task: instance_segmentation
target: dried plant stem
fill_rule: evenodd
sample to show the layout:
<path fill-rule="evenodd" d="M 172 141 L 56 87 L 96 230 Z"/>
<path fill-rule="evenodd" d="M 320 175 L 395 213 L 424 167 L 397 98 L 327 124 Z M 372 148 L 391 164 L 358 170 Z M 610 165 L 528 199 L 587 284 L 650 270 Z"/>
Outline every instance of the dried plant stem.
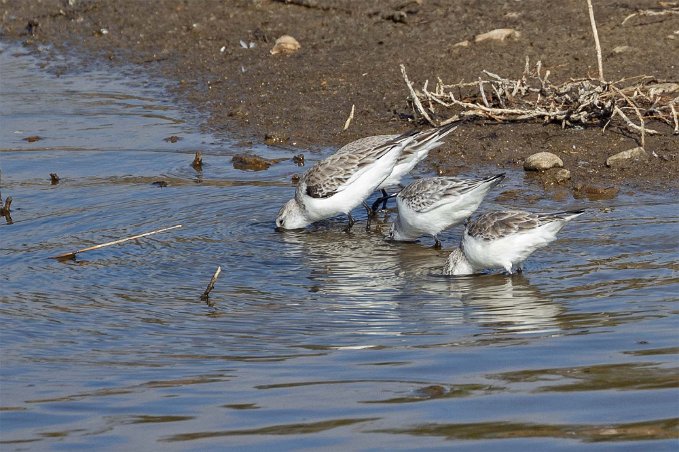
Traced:
<path fill-rule="evenodd" d="M 215 303 L 210 303 L 209 298 L 209 294 L 213 289 L 218 278 L 221 272 L 221 266 L 218 266 L 207 287 L 203 294 L 201 295 L 201 299 L 202 301 L 206 301 L 209 306 L 213 306 L 214 304 Z"/>
<path fill-rule="evenodd" d="M 352 120 L 354 116 L 355 109 L 355 105 L 353 103 L 351 109 L 350 114 L 345 123 L 343 130 L 346 131 L 349 127 Z"/>
<path fill-rule="evenodd" d="M 432 126 L 436 126 L 436 125 L 429 116 L 422 105 L 410 81 L 407 76 L 405 67 L 402 63 L 400 66 L 403 77 L 408 88 L 409 89 L 412 101 L 418 111 Z"/>
<path fill-rule="evenodd" d="M 674 106 L 674 102 L 670 102 L 670 107 L 672 112 L 674 124 L 675 125 L 673 134 L 674 133 L 675 135 L 679 134 L 679 122 L 677 112 Z"/>
<path fill-rule="evenodd" d="M 81 249 L 76 251 L 50 257 L 56 259 L 74 259 L 76 254 L 84 252 L 102 248 L 114 245 L 137 239 L 162 232 L 163 232 L 182 227 L 182 225 L 177 225 L 170 227 L 161 229 L 125 238 Z"/>
<path fill-rule="evenodd" d="M 598 67 L 599 71 L 599 78 L 602 83 L 605 83 L 605 80 L 603 72 L 602 55 L 598 33 L 594 16 L 593 6 L 591 0 L 587 0 L 588 7 L 590 20 L 594 37 L 597 56 Z"/>
<path fill-rule="evenodd" d="M 629 15 L 622 21 L 621 25 L 623 25 L 630 19 L 637 16 L 652 16 L 675 15 L 679 15 L 679 8 L 675 8 L 668 9 L 659 11 L 651 10 L 646 10 L 638 11 Z"/>

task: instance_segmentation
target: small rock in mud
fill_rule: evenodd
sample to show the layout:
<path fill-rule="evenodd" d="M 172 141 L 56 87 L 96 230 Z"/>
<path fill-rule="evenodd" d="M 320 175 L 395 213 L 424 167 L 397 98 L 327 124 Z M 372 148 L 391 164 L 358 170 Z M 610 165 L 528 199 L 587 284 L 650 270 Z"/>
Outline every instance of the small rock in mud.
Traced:
<path fill-rule="evenodd" d="M 489 40 L 496 41 L 503 41 L 507 39 L 516 39 L 520 38 L 520 32 L 514 29 L 508 28 L 504 28 L 502 29 L 497 29 L 484 33 L 475 36 L 475 42 L 480 42 Z"/>
<path fill-rule="evenodd" d="M 304 166 L 305 162 L 305 160 L 304 155 L 300 153 L 300 154 L 293 156 L 292 161 L 298 166 Z"/>
<path fill-rule="evenodd" d="M 196 171 L 201 171 L 202 169 L 202 152 L 200 151 L 196 151 L 194 159 L 191 165 Z"/>
<path fill-rule="evenodd" d="M 181 137 L 172 135 L 174 136 L 171 136 L 164 139 L 164 141 L 172 143 L 175 143 L 182 139 L 181 138 Z"/>
<path fill-rule="evenodd" d="M 284 136 L 276 133 L 268 133 L 266 134 L 265 135 L 265 142 L 267 145 L 271 145 L 282 144 L 288 141 L 289 141 L 289 137 Z"/>
<path fill-rule="evenodd" d="M 603 187 L 580 183 L 579 183 L 573 187 L 573 194 L 576 199 L 586 198 L 590 200 L 596 200 L 611 199 L 616 197 L 619 191 L 619 188 L 614 186 Z"/>
<path fill-rule="evenodd" d="M 293 37 L 288 35 L 283 35 L 277 39 L 274 46 L 270 51 L 271 55 L 279 54 L 283 54 L 287 55 L 295 52 L 301 48 L 301 46 L 297 40 Z"/>
<path fill-rule="evenodd" d="M 524 169 L 528 171 L 541 171 L 556 167 L 563 167 L 563 161 L 557 156 L 549 152 L 540 152 L 530 156 L 525 160 L 524 165 Z"/>
<path fill-rule="evenodd" d="M 22 139 L 30 143 L 38 141 L 42 139 L 42 137 L 35 135 L 33 136 L 29 136 Z"/>
<path fill-rule="evenodd" d="M 393 12 L 384 14 L 382 17 L 385 20 L 391 21 L 395 23 L 407 23 L 408 17 L 407 13 L 403 11 L 395 11 Z"/>
<path fill-rule="evenodd" d="M 624 167 L 632 163 L 640 161 L 644 161 L 648 160 L 648 153 L 641 147 L 638 147 L 631 149 L 617 153 L 607 158 L 606 162 L 606 166 L 611 167 Z"/>
<path fill-rule="evenodd" d="M 632 50 L 634 50 L 634 48 L 630 46 L 624 45 L 620 45 L 622 46 L 617 46 L 612 49 L 614 50 L 612 50 L 614 54 L 619 54 L 631 51 Z"/>
<path fill-rule="evenodd" d="M 444 387 L 440 385 L 431 385 L 418 389 L 418 393 L 429 398 L 438 398 L 443 396 L 447 394 L 448 390 Z"/>
<path fill-rule="evenodd" d="M 521 196 L 519 190 L 512 189 L 514 190 L 508 190 L 504 191 L 498 195 L 495 199 L 495 201 L 499 202 L 512 201 L 517 199 Z"/>
<path fill-rule="evenodd" d="M 452 45 L 452 47 L 469 47 L 470 45 L 470 44 L 469 40 L 463 40 Z"/>
<path fill-rule="evenodd" d="M 56 185 L 59 183 L 60 179 L 60 177 L 56 174 L 58 173 L 50 173 L 51 183 L 51 185 Z"/>
<path fill-rule="evenodd" d="M 167 187 L 168 185 L 168 183 L 164 181 L 155 181 L 151 184 L 154 186 L 161 187 L 159 188 Z"/>
<path fill-rule="evenodd" d="M 232 157 L 232 164 L 235 169 L 243 170 L 258 171 L 266 170 L 275 162 L 256 155 L 237 154 Z"/>
<path fill-rule="evenodd" d="M 571 178 L 571 174 L 570 170 L 563 168 L 557 171 L 555 175 L 555 179 L 557 183 L 562 183 L 570 179 Z"/>

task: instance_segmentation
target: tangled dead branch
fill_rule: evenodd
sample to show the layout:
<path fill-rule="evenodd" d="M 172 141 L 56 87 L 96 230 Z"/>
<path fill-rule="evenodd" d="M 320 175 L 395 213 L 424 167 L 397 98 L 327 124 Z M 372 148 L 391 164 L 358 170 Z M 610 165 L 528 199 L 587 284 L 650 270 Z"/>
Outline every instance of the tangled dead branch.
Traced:
<path fill-rule="evenodd" d="M 532 67 L 527 57 L 524 72 L 518 79 L 507 78 L 485 70 L 478 81 L 446 84 L 439 78 L 433 90 L 429 90 L 427 80 L 420 91 L 414 88 L 406 73 L 405 67 L 401 65 L 402 74 L 410 93 L 410 100 L 414 111 L 433 126 L 446 124 L 468 118 L 492 119 L 499 122 L 534 121 L 538 120 L 547 123 L 559 123 L 562 127 L 579 126 L 607 126 L 618 116 L 627 129 L 642 136 L 642 145 L 646 134 L 659 134 L 657 130 L 648 128 L 646 123 L 651 120 L 662 122 L 677 130 L 677 115 L 675 106 L 679 104 L 679 82 L 660 82 L 648 76 L 642 76 L 608 82 L 593 78 L 572 79 L 563 83 L 552 83 L 550 70 L 543 70 L 540 60 Z M 636 117 L 638 125 L 629 118 Z"/>

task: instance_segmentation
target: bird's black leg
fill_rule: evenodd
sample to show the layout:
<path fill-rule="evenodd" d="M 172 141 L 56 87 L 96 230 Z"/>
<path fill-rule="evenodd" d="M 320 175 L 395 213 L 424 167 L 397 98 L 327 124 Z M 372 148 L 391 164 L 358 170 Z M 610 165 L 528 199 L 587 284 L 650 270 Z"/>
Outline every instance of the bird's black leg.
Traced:
<path fill-rule="evenodd" d="M 377 211 L 381 202 L 383 202 L 383 200 L 387 200 L 383 197 L 385 196 L 381 196 L 373 203 L 372 207 L 372 211 L 375 215 Z M 386 193 L 383 189 L 382 192 L 382 193 L 386 195 Z"/>
<path fill-rule="evenodd" d="M 386 191 L 387 190 L 382 189 L 382 196 L 383 200 L 382 205 L 382 210 L 385 210 L 387 207 L 387 203 L 390 197 Z"/>
<path fill-rule="evenodd" d="M 368 202 L 364 201 L 362 203 L 363 206 L 366 210 L 368 217 L 369 218 L 375 214 L 374 209 L 370 209 L 372 208 L 366 203 Z"/>
<path fill-rule="evenodd" d="M 438 250 L 442 248 L 442 244 L 440 240 L 436 237 L 438 236 L 434 236 L 435 242 L 435 243 L 433 248 Z"/>
<path fill-rule="evenodd" d="M 352 216 L 351 213 L 347 213 L 348 219 L 349 221 L 347 225 L 344 229 L 344 232 L 349 233 L 351 229 L 355 223 L 355 221 Z"/>

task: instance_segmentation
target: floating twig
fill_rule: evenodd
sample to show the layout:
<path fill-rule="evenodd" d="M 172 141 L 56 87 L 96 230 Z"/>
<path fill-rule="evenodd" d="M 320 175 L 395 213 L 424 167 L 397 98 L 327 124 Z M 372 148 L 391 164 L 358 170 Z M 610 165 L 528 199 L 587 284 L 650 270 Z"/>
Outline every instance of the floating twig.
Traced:
<path fill-rule="evenodd" d="M 144 237 L 158 233 L 163 232 L 182 227 L 182 225 L 176 225 L 171 227 L 165 228 L 129 237 L 105 243 L 84 248 L 76 251 L 50 257 L 56 259 L 63 260 L 70 259 L 74 259 L 76 254 L 101 248 L 118 244 L 132 240 L 138 239 Z"/>
<path fill-rule="evenodd" d="M 221 266 L 218 266 L 207 287 L 203 294 L 201 296 L 201 300 L 206 302 L 209 306 L 213 306 L 214 304 L 209 301 L 209 294 L 213 289 L 216 282 L 221 272 Z"/>
<path fill-rule="evenodd" d="M 349 117 L 347 119 L 344 126 L 343 131 L 346 131 L 348 128 L 354 116 L 355 109 L 355 105 L 353 103 L 352 106 Z"/>

